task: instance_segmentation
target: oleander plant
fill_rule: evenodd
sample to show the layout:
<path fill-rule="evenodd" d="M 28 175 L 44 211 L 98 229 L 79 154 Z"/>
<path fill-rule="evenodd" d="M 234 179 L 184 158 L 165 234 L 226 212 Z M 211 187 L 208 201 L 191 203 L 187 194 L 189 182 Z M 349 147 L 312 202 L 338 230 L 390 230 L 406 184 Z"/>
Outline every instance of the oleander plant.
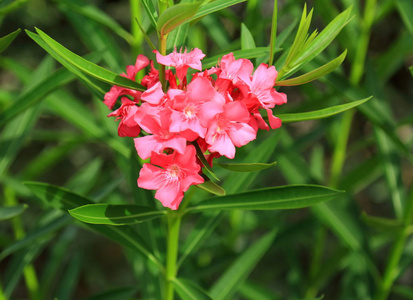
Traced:
<path fill-rule="evenodd" d="M 0 300 L 17 299 L 117 299 L 195 299 L 308 299 L 413 299 L 413 61 L 413 1 L 407 0 L 268 1 L 264 0 L 139 0 L 122 1 L 70 0 L 3 0 L 0 9 Z"/>

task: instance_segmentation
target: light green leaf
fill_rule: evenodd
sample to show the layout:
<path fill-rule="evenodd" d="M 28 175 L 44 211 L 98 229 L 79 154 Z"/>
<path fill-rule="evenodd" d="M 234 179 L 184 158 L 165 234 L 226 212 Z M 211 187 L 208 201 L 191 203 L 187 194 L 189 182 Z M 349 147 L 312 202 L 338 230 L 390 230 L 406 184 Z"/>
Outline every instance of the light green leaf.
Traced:
<path fill-rule="evenodd" d="M 48 184 L 37 182 L 25 182 L 24 184 L 34 193 L 36 197 L 42 201 L 45 205 L 49 205 L 55 208 L 65 211 L 81 206 L 94 203 L 92 201 L 79 195 L 73 193 L 64 188 Z M 103 225 L 93 224 L 84 224 L 91 229 L 98 232 L 124 246 L 133 250 L 141 253 L 145 256 L 157 267 L 162 270 L 163 266 L 159 260 L 153 255 L 144 241 L 139 234 L 136 233 L 131 227 L 123 226 L 123 227 Z"/>
<path fill-rule="evenodd" d="M 291 86 L 304 84 L 310 82 L 319 78 L 331 72 L 341 65 L 341 64 L 344 60 L 346 56 L 347 50 L 345 50 L 341 55 L 333 60 L 322 66 L 310 72 L 300 76 L 293 78 L 276 82 L 276 85 L 281 86 Z"/>
<path fill-rule="evenodd" d="M 20 28 L 15 31 L 5 36 L 0 38 L 0 53 L 4 51 L 17 36 L 20 32 L 21 30 Z"/>
<path fill-rule="evenodd" d="M 258 47 L 253 49 L 243 50 L 233 51 L 234 56 L 236 59 L 243 58 L 250 59 L 268 55 L 269 51 L 269 47 Z M 209 58 L 204 60 L 202 63 L 203 69 L 207 69 L 209 68 L 217 65 L 219 60 L 221 59 L 223 55 L 227 54 L 229 53 L 224 53 L 226 54 L 220 54 Z M 277 52 L 281 50 L 282 49 L 276 49 L 275 52 Z"/>
<path fill-rule="evenodd" d="M 245 0 L 215 0 L 217 1 L 212 1 L 204 5 L 202 5 L 193 17 L 185 21 L 186 22 L 184 23 L 189 22 L 215 12 L 234 5 L 243 2 L 247 1 Z"/>
<path fill-rule="evenodd" d="M 236 172 L 255 172 L 267 169 L 276 165 L 276 162 L 275 162 L 267 164 L 268 163 L 214 163 L 217 165 L 225 169 Z"/>
<path fill-rule="evenodd" d="M 200 184 L 196 185 L 196 187 L 197 187 L 215 195 L 222 196 L 226 195 L 226 193 L 224 189 L 212 181 L 210 180 L 206 180 L 206 181 Z"/>
<path fill-rule="evenodd" d="M 413 2 L 410 0 L 396 0 L 397 7 L 400 14 L 403 20 L 403 21 L 410 32 L 412 35 L 413 33 Z"/>
<path fill-rule="evenodd" d="M 271 246 L 276 236 L 276 231 L 272 231 L 253 243 L 247 250 L 243 252 L 225 272 L 212 287 L 210 291 L 211 298 L 215 300 L 232 299 L 233 295 L 246 279 L 265 253 L 266 253 Z"/>
<path fill-rule="evenodd" d="M 37 27 L 36 29 L 37 32 L 44 41 L 60 56 L 76 68 L 85 73 L 99 80 L 110 84 L 135 90 L 144 91 L 145 87 L 136 82 L 129 79 L 121 76 L 103 68 L 73 53 L 51 38 Z"/>
<path fill-rule="evenodd" d="M 413 66 L 412 66 L 409 68 L 412 75 L 413 77 Z"/>
<path fill-rule="evenodd" d="M 306 207 L 330 200 L 342 193 L 342 191 L 336 190 L 321 186 L 311 185 L 290 185 L 288 186 L 283 186 L 250 191 L 245 193 L 229 195 L 206 200 L 202 202 L 199 205 L 186 209 L 190 212 L 196 212 L 210 210 L 225 210 L 230 209 L 253 210 L 293 209 Z"/>
<path fill-rule="evenodd" d="M 15 205 L 17 206 L 4 207 L 0 207 L 0 221 L 7 220 L 17 216 L 23 213 L 24 211 L 28 206 L 26 205 Z"/>
<path fill-rule="evenodd" d="M 167 34 L 187 20 L 194 16 L 200 6 L 202 2 L 201 1 L 194 3 L 181 3 L 168 8 L 159 16 L 157 27 L 159 33 L 162 37 Z"/>
<path fill-rule="evenodd" d="M 73 217 L 83 222 L 91 224 L 121 225 L 123 225 L 139 223 L 150 220 L 154 218 L 160 217 L 166 214 L 166 210 L 157 210 L 149 207 L 133 205 L 121 205 L 99 204 L 88 204 L 68 211 Z"/>
<path fill-rule="evenodd" d="M 372 98 L 370 97 L 368 98 L 340 105 L 334 106 L 327 108 L 315 111 L 302 113 L 287 114 L 283 114 L 277 115 L 282 121 L 284 123 L 301 122 L 299 121 L 313 120 L 320 119 L 332 116 L 350 109 L 360 105 Z"/>
<path fill-rule="evenodd" d="M 194 283 L 188 280 L 176 278 L 175 277 L 172 281 L 172 282 L 176 291 L 182 300 L 205 300 L 212 299 L 206 292 Z"/>
<path fill-rule="evenodd" d="M 252 49 L 256 48 L 255 42 L 253 37 L 250 31 L 244 23 L 242 23 L 241 26 L 241 49 L 244 50 L 248 49 Z"/>

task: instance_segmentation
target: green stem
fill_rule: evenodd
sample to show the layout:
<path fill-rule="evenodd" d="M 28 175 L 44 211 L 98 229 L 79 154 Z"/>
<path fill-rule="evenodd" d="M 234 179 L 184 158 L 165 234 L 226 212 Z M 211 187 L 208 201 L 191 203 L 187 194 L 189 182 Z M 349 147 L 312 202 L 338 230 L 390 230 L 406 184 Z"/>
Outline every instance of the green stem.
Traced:
<path fill-rule="evenodd" d="M 42 299 L 40 293 L 38 281 L 35 270 L 32 264 L 27 264 L 24 268 L 23 273 L 27 288 L 29 293 L 30 299 L 34 300 L 38 300 Z M 16 240 L 20 240 L 20 239 L 24 238 L 25 234 L 22 221 L 20 217 L 16 216 L 11 220 L 14 233 Z M 6 205 L 13 206 L 18 205 L 17 200 L 15 197 L 14 191 L 10 188 L 6 187 L 4 192 L 5 194 L 5 201 Z"/>
<path fill-rule="evenodd" d="M 159 51 L 161 55 L 166 55 L 167 36 L 168 35 L 161 35 L 159 38 Z M 164 92 L 166 92 L 166 87 L 165 70 L 165 66 L 160 64 L 159 79 L 162 85 Z"/>
<path fill-rule="evenodd" d="M 278 1 L 276 0 L 274 0 L 274 5 L 272 19 L 271 33 L 270 40 L 270 50 L 269 65 L 271 66 L 273 65 L 274 53 L 276 40 L 277 32 L 277 25 L 278 5 Z"/>
<path fill-rule="evenodd" d="M 166 296 L 165 300 L 174 300 L 174 292 L 173 281 L 176 277 L 177 271 L 177 262 L 178 250 L 179 234 L 181 219 L 181 214 L 176 212 L 170 211 L 167 216 L 168 228 L 167 248 L 166 267 L 166 280 L 165 284 Z"/>
<path fill-rule="evenodd" d="M 141 16 L 141 8 L 139 2 L 139 0 L 130 0 L 131 22 L 131 32 L 133 36 L 132 47 L 132 51 L 134 56 L 136 56 L 140 51 L 140 46 L 142 42 L 142 34 L 140 29 L 139 26 L 135 20 L 139 20 Z"/>

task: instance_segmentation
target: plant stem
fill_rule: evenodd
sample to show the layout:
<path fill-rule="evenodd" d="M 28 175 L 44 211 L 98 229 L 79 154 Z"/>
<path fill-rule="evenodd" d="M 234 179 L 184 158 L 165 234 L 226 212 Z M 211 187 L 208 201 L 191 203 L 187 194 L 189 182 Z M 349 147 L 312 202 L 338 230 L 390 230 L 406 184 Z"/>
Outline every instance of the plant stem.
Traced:
<path fill-rule="evenodd" d="M 41 299 L 38 281 L 35 270 L 32 264 L 27 264 L 24 268 L 23 272 L 30 299 L 35 300 L 39 300 Z M 22 222 L 20 217 L 16 216 L 11 220 L 14 233 L 16 240 L 20 240 L 20 239 L 24 238 L 25 234 Z M 6 187 L 4 192 L 5 194 L 5 201 L 6 205 L 13 206 L 18 205 L 17 200 L 15 197 L 14 191 L 10 188 Z"/>
<path fill-rule="evenodd" d="M 159 38 L 159 51 L 161 55 L 166 55 L 167 36 L 168 35 L 161 35 Z M 166 88 L 165 71 L 165 66 L 161 64 L 160 63 L 159 79 L 162 85 L 164 92 L 166 92 Z"/>
<path fill-rule="evenodd" d="M 140 46 L 142 42 L 142 34 L 140 30 L 139 26 L 136 21 L 140 19 L 141 17 L 141 10 L 139 2 L 139 0 L 130 0 L 131 22 L 131 31 L 133 38 L 132 45 L 132 51 L 134 56 L 136 56 L 140 51 Z"/>
<path fill-rule="evenodd" d="M 178 250 L 179 234 L 181 219 L 181 215 L 173 211 L 170 211 L 167 216 L 168 228 L 167 246 L 166 269 L 166 280 L 165 284 L 166 296 L 165 300 L 174 300 L 174 289 L 172 281 L 175 279 L 177 272 L 177 262 Z"/>
<path fill-rule="evenodd" d="M 272 17 L 271 35 L 270 38 L 270 51 L 269 62 L 269 66 L 272 66 L 273 64 L 274 55 L 275 47 L 277 32 L 277 25 L 278 5 L 278 0 L 274 0 L 274 5 Z"/>

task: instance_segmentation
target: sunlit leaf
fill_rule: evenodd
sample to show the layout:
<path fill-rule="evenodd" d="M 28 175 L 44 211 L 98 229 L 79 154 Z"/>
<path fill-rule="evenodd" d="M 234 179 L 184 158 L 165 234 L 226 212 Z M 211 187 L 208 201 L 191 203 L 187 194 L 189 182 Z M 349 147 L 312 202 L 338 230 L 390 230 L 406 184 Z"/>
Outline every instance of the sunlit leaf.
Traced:
<path fill-rule="evenodd" d="M 343 192 L 325 187 L 313 185 L 291 185 L 289 186 L 283 186 L 250 191 L 245 193 L 229 195 L 206 200 L 196 206 L 186 209 L 190 212 L 196 212 L 210 210 L 244 209 L 253 210 L 293 209 L 306 207 L 330 200 L 338 196 L 338 195 Z"/>
<path fill-rule="evenodd" d="M 206 180 L 206 181 L 200 184 L 199 184 L 195 186 L 206 191 L 213 194 L 220 196 L 224 196 L 226 193 L 224 189 L 212 181 L 210 180 Z"/>
<path fill-rule="evenodd" d="M 207 15 L 223 9 L 234 5 L 243 2 L 247 1 L 245 0 L 215 0 L 217 1 L 212 1 L 204 5 L 202 5 L 194 16 L 186 21 L 187 22 L 203 17 Z"/>
<path fill-rule="evenodd" d="M 194 16 L 202 2 L 201 1 L 194 3 L 181 3 L 168 8 L 160 15 L 157 24 L 157 28 L 161 36 L 163 36 L 169 33 L 175 28 L 180 25 L 185 21 L 190 19 L 193 15 Z"/>
<path fill-rule="evenodd" d="M 256 48 L 254 39 L 251 33 L 247 27 L 243 22 L 241 25 L 241 49 L 244 50 L 248 49 L 252 49 Z"/>
<path fill-rule="evenodd" d="M 36 28 L 37 32 L 48 45 L 60 56 L 75 67 L 81 71 L 101 81 L 114 85 L 128 88 L 136 90 L 144 91 L 145 87 L 136 82 L 112 72 L 101 67 L 73 53 L 51 38 L 41 30 Z"/>
<path fill-rule="evenodd" d="M 214 163 L 217 165 L 225 169 L 236 172 L 255 172 L 267 169 L 276 165 L 276 162 L 275 162 L 267 164 L 268 163 Z"/>
<path fill-rule="evenodd" d="M 150 220 L 154 218 L 160 217 L 166 214 L 166 210 L 158 210 L 148 207 L 133 205 L 121 205 L 99 204 L 87 204 L 68 211 L 73 217 L 83 222 L 91 224 L 121 225 L 123 225 L 138 223 Z"/>
<path fill-rule="evenodd" d="M 372 98 L 370 97 L 368 98 L 340 105 L 334 106 L 319 110 L 311 112 L 300 113 L 288 114 L 283 114 L 277 115 L 282 121 L 284 123 L 301 122 L 299 121 L 314 120 L 329 117 L 353 108 L 364 103 Z"/>
<path fill-rule="evenodd" d="M 341 65 L 341 64 L 344 60 L 346 56 L 347 50 L 345 50 L 341 55 L 333 60 L 322 66 L 310 72 L 294 78 L 289 79 L 276 82 L 276 85 L 281 86 L 291 86 L 304 84 L 310 82 L 319 78 L 331 72 Z"/>

